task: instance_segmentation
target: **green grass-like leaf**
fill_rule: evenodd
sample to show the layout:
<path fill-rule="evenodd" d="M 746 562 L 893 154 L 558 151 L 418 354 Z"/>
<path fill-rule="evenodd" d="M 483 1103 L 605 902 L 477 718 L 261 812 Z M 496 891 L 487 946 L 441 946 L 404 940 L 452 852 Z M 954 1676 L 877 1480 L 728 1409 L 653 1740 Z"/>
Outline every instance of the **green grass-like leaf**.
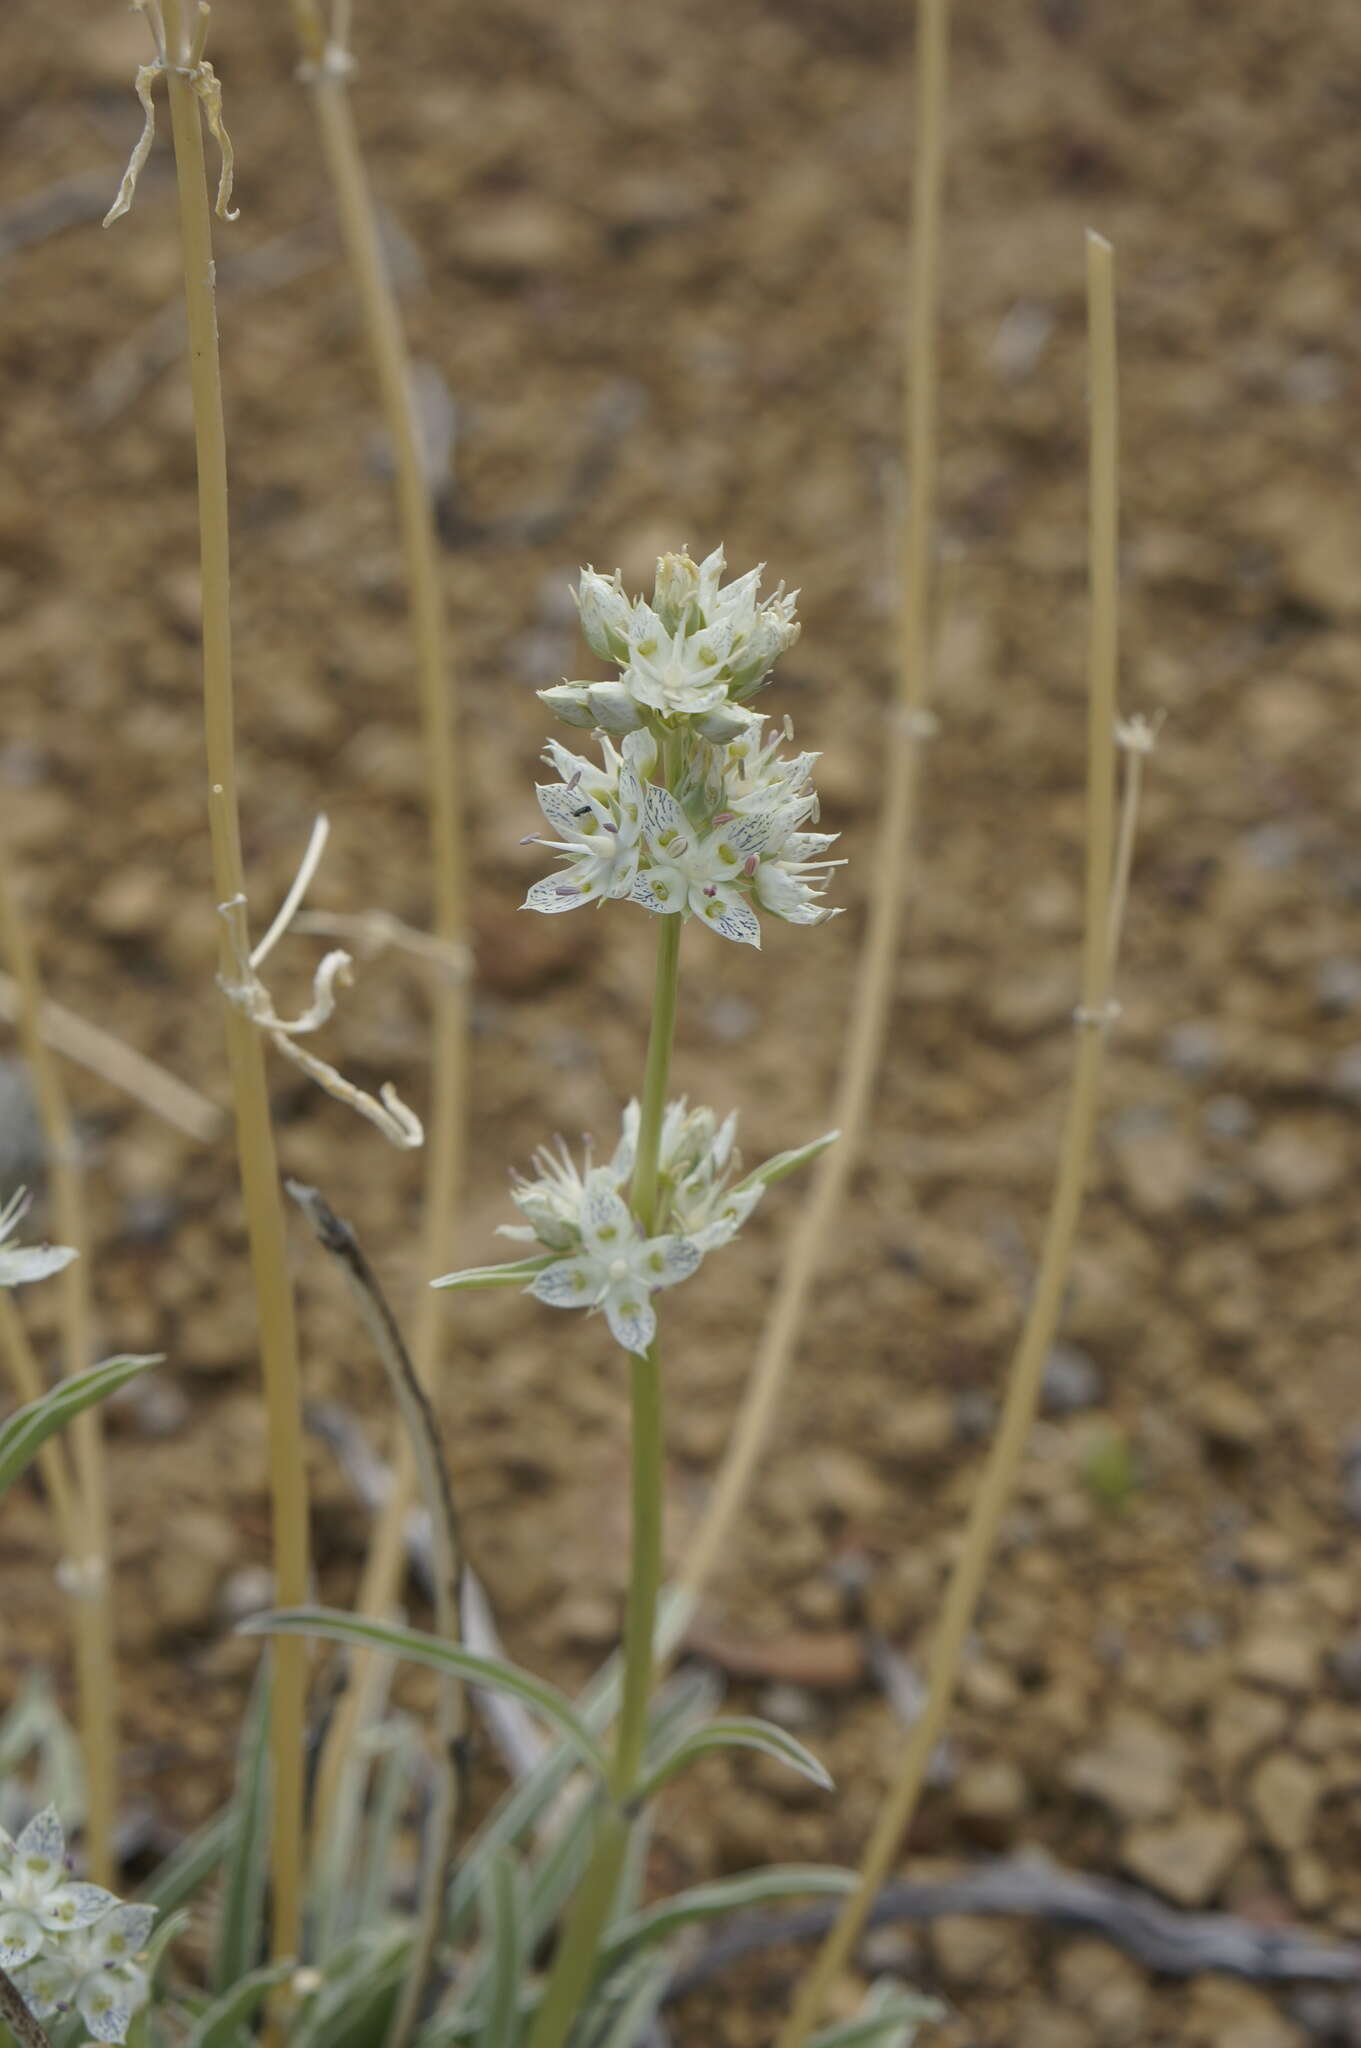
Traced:
<path fill-rule="evenodd" d="M 798 1740 L 773 1724 L 754 1717 L 725 1717 L 713 1721 L 681 1742 L 648 1776 L 638 1795 L 644 1800 L 652 1797 L 662 1786 L 700 1756 L 720 1749 L 736 1747 L 753 1749 L 778 1760 L 825 1791 L 832 1789 L 833 1781 L 821 1762 Z"/>
<path fill-rule="evenodd" d="M 519 2032 L 520 1996 L 528 1974 L 529 1947 L 523 1872 L 517 1858 L 509 1850 L 501 1850 L 485 1867 L 480 1889 L 483 1927 L 488 1956 L 486 2017 L 478 2037 L 480 2048 L 513 2048 Z"/>
<path fill-rule="evenodd" d="M 213 2000 L 200 2017 L 188 2037 L 186 2048 L 237 2048 L 237 2033 L 254 2015 L 270 1992 L 289 1977 L 297 1967 L 293 1960 L 285 1959 L 258 1968 L 242 1978 Z"/>
<path fill-rule="evenodd" d="M 827 1866 L 788 1865 L 755 1870 L 697 1886 L 615 1923 L 604 1950 L 606 1960 L 615 1960 L 631 1949 L 663 1940 L 688 1925 L 796 1896 L 844 1896 L 853 1891 L 858 1880 L 856 1873 Z"/>
<path fill-rule="evenodd" d="M 44 1442 L 84 1410 L 107 1397 L 162 1360 L 160 1356 L 125 1356 L 114 1357 L 60 1382 L 41 1399 L 18 1410 L 0 1426 L 0 1495 L 8 1490 L 37 1455 Z"/>
<path fill-rule="evenodd" d="M 271 1778 L 269 1708 L 271 1690 L 268 1657 L 261 1664 L 240 1739 L 233 1806 L 235 1823 L 225 1862 L 223 1896 L 211 1980 L 214 1993 L 221 1994 L 246 1977 L 265 1951 L 265 1905 L 268 1877 Z"/>
<path fill-rule="evenodd" d="M 602 1777 L 608 1772 L 604 1751 L 570 1701 L 558 1689 L 502 1659 L 480 1655 L 423 1632 L 323 1608 L 307 1608 L 278 1611 L 251 1618 L 240 1625 L 241 1633 L 300 1635 L 378 1651 L 412 1661 L 517 1698 L 548 1721 L 572 1745 L 581 1761 Z"/>

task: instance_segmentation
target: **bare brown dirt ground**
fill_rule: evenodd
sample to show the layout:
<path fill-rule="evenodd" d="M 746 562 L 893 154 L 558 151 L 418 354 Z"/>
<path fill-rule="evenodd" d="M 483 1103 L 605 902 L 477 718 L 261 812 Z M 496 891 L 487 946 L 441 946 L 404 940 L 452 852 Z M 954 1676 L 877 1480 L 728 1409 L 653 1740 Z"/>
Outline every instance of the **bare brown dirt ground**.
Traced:
<path fill-rule="evenodd" d="M 657 1876 L 666 1885 L 771 1858 L 856 1856 L 898 1737 L 845 1602 L 853 1564 L 873 1627 L 907 1660 L 921 1658 L 1031 1276 L 1070 1054 L 1078 931 L 1085 539 L 1081 231 L 1095 224 L 1118 246 L 1125 392 L 1126 708 L 1168 714 L 1152 771 L 1097 1172 L 1060 1356 L 980 1622 L 942 1780 L 929 1795 L 908 1866 L 1038 1844 L 1079 1870 L 1131 1876 L 1174 1899 L 1361 1937 L 1361 1615 L 1344 1455 L 1361 1418 L 1355 1338 L 1361 1019 L 1358 672 L 1361 15 L 1349 4 L 958 0 L 943 334 L 940 734 L 928 761 L 922 852 L 873 1136 L 823 1278 L 775 1453 L 712 1600 L 711 1624 L 766 1671 L 749 1696 L 792 1716 L 839 1777 L 830 1802 L 748 1763 L 706 1767 L 667 1806 Z M 812 1135 L 830 1096 L 869 867 L 889 638 L 909 128 L 910 10 L 883 0 L 438 8 L 401 4 L 359 11 L 358 118 L 401 245 L 413 342 L 456 401 L 459 447 L 445 568 L 459 636 L 479 930 L 472 1187 L 452 1264 L 490 1256 L 508 1165 L 550 1131 L 609 1133 L 639 1074 L 651 962 L 644 916 L 521 917 L 542 684 L 582 669 L 566 583 L 582 559 L 641 578 L 660 547 L 714 544 L 801 587 L 804 632 L 773 702 L 823 754 L 824 815 L 844 832 L 846 917 L 814 934 L 768 924 L 764 958 L 687 935 L 678 1084 L 742 1113 L 750 1157 Z M 18 0 L 0 21 L 3 147 L 0 476 L 0 794 L 56 994 L 220 1099 L 223 1083 L 196 693 L 196 547 L 170 184 L 159 158 L 129 222 L 98 228 L 135 132 L 140 25 L 113 6 Z M 239 155 L 241 220 L 219 242 L 233 474 L 245 844 L 257 916 L 279 897 L 319 807 L 334 823 L 319 903 L 425 918 L 420 756 L 382 441 L 282 7 L 219 0 L 213 42 Z M 255 1647 L 229 1634 L 242 1569 L 266 1562 L 263 1430 L 230 1153 L 180 1139 L 97 1083 L 81 1080 L 103 1348 L 161 1348 L 168 1368 L 112 1419 L 128 1799 L 187 1825 L 217 1803 Z M 504 1295 L 450 1303 L 440 1401 L 470 1544 L 512 1652 L 572 1684 L 613 1640 L 622 1575 L 624 1420 L 620 1362 L 597 1328 Z M 895 1951 L 958 2008 L 941 2040 L 1011 2048 L 1272 2048 L 1361 2037 L 1335 1999 L 1155 1982 L 1095 1941 L 954 1919 Z M 671 1316 L 670 1540 L 684 1542 L 737 1401 L 796 1194 L 783 1189 Z M 282 1159 L 354 1219 L 400 1302 L 413 1298 L 419 1169 L 281 1069 L 275 1076 Z M 367 968 L 331 1041 L 350 1070 L 422 1100 L 425 995 L 420 967 L 392 956 Z M 4 1676 L 66 1655 L 38 1494 L 9 1502 L 1 1535 Z M 390 1428 L 365 1345 L 298 1231 L 308 1388 Z M 367 1525 L 325 1449 L 313 1445 L 316 1539 L 325 1594 L 351 1591 Z M 765 1967 L 689 2014 L 685 2041 L 762 2042 L 783 1980 Z M 29 204 L 71 179 L 73 219 L 59 229 Z"/>

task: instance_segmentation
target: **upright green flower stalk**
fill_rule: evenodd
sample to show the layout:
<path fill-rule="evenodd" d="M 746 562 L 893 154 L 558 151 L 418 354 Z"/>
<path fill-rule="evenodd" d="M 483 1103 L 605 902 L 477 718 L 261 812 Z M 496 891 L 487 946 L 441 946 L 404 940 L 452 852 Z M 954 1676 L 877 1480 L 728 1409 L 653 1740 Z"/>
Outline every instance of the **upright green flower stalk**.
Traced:
<path fill-rule="evenodd" d="M 729 1242 L 773 1181 L 823 1150 L 827 1137 L 736 1178 L 735 1118 L 667 1099 L 676 1017 L 681 926 L 692 918 L 733 942 L 760 947 L 760 909 L 796 925 L 816 925 L 835 913 L 822 905 L 834 835 L 806 829 L 818 813 L 810 754 L 784 756 L 751 704 L 776 658 L 797 636 L 793 596 L 759 597 L 759 569 L 725 586 L 722 549 L 698 564 L 682 553 L 660 559 L 652 602 L 625 597 L 620 581 L 583 571 L 577 600 L 589 645 L 621 671 L 611 682 L 568 682 L 539 694 L 571 725 L 597 730 L 601 762 L 549 740 L 545 756 L 559 779 L 536 790 L 560 869 L 531 887 L 525 906 L 550 915 L 606 900 L 631 901 L 658 918 L 657 968 L 641 1099 L 626 1108 L 620 1139 L 608 1163 L 577 1166 L 563 1145 L 537 1153 L 534 1178 L 518 1177 L 511 1195 L 524 1220 L 502 1230 L 534 1249 L 513 1263 L 448 1276 L 436 1285 L 461 1287 L 521 1284 L 548 1306 L 599 1311 L 630 1359 L 632 1426 L 632 1555 L 624 1639 L 621 1707 L 604 1807 L 589 1863 L 569 1912 L 528 2048 L 561 2048 L 591 1986 L 638 1807 L 647 1795 L 646 1738 L 662 1560 L 663 1402 L 654 1295 L 692 1276 L 706 1255 Z"/>
<path fill-rule="evenodd" d="M 213 881 L 216 903 L 244 919 L 245 894 L 235 764 L 226 448 L 214 289 L 214 267 L 202 124 L 206 118 L 223 154 L 217 211 L 226 214 L 230 197 L 231 149 L 222 125 L 220 89 L 204 54 L 208 9 L 201 3 L 189 28 L 181 0 L 140 0 L 156 51 L 136 80 L 147 122 L 109 220 L 127 211 L 152 139 L 154 83 L 163 75 L 169 99 L 177 180 L 197 465 L 203 605 L 203 689 Z M 261 1033 L 243 1005 L 227 999 L 224 1010 L 240 1169 L 258 1319 L 267 1411 L 274 1570 L 279 1599 L 288 1606 L 305 1599 L 308 1579 L 307 1501 L 296 1329 Z M 301 1930 L 301 1843 L 303 1806 L 305 1647 L 294 1639 L 276 1646 L 271 1702 L 273 1946 L 276 1956 L 297 1955 Z M 218 916 L 220 981 L 230 991 L 240 973 L 230 918 Z"/>

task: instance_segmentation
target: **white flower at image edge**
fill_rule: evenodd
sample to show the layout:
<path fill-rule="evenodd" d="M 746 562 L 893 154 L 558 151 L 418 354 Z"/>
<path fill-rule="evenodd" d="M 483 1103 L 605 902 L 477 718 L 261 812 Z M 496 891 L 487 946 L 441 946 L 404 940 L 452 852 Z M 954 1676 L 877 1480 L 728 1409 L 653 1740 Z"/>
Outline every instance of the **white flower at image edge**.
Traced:
<path fill-rule="evenodd" d="M 131 1959 L 145 1946 L 157 1913 L 151 1906 L 119 1905 L 68 1943 L 61 1954 L 41 1959 L 25 1975 L 21 1990 L 40 2017 L 60 2009 L 77 2010 L 95 2041 L 121 2044 L 136 2011 L 145 2003 L 148 1993 L 147 1975 Z"/>
<path fill-rule="evenodd" d="M 644 1354 L 655 1339 L 657 1323 L 650 1294 L 688 1278 L 703 1258 L 699 1246 L 678 1235 L 643 1238 L 624 1199 L 615 1191 L 608 1171 L 596 1168 L 587 1175 L 580 1215 L 582 1250 L 551 1263 L 535 1276 L 528 1291 L 542 1302 L 553 1307 L 602 1309 L 615 1340 L 630 1353 Z"/>
<path fill-rule="evenodd" d="M 0 1208 L 0 1287 L 12 1287 L 48 1277 L 64 1269 L 78 1254 L 71 1248 L 52 1245 L 29 1247 L 8 1244 L 29 1206 L 29 1200 L 25 1190 L 21 1189 Z"/>
<path fill-rule="evenodd" d="M 6 1836 L 0 1846 L 0 1966 L 15 1970 L 38 1954 L 50 1936 L 89 1926 L 117 1903 L 112 1894 L 97 1885 L 67 1880 L 64 1833 L 55 1809 L 49 1805 L 26 1825 L 16 1843 Z"/>

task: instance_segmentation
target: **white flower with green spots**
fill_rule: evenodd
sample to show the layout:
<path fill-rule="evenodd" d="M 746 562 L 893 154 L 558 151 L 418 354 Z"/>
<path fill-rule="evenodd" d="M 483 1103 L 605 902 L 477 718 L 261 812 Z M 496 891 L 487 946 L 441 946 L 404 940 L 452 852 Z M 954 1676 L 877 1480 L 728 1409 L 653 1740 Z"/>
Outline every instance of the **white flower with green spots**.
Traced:
<path fill-rule="evenodd" d="M 652 1295 L 689 1277 L 708 1253 L 729 1243 L 773 1182 L 817 1156 L 837 1134 L 831 1133 L 802 1148 L 777 1155 L 736 1181 L 735 1114 L 720 1122 L 708 1108 L 691 1109 L 682 1098 L 664 1111 L 659 1144 L 659 1184 L 663 1207 L 654 1235 L 644 1234 L 623 1195 L 632 1176 L 640 1123 L 639 1105 L 632 1101 L 624 1113 L 622 1134 L 608 1166 L 576 1166 L 561 1139 L 534 1154 L 535 1178 L 517 1176 L 511 1196 L 525 1221 L 500 1227 L 501 1233 L 542 1251 L 512 1263 L 452 1273 L 432 1283 L 435 1287 L 466 1289 L 526 1284 L 527 1291 L 549 1306 L 602 1311 L 616 1340 L 629 1352 L 645 1353 L 656 1334 Z"/>
<path fill-rule="evenodd" d="M 703 1254 L 697 1245 L 675 1234 L 645 1237 L 606 1169 L 594 1169 L 586 1174 L 579 1218 L 580 1249 L 545 1266 L 532 1280 L 527 1291 L 551 1307 L 602 1310 L 615 1340 L 629 1353 L 645 1354 L 656 1336 L 656 1317 L 650 1298 L 654 1292 L 677 1284 L 696 1271 Z"/>
<path fill-rule="evenodd" d="M 656 914 L 695 917 L 732 942 L 761 947 L 757 906 L 794 924 L 814 925 L 837 913 L 820 903 L 834 862 L 824 857 L 835 836 L 800 829 L 817 813 L 817 796 L 808 783 L 814 754 L 780 758 L 777 740 L 747 739 L 723 746 L 692 740 L 680 766 L 679 793 L 648 777 L 661 757 L 651 734 L 640 731 L 624 740 L 622 754 L 605 738 L 603 766 L 550 741 L 547 758 L 559 769 L 560 783 L 537 787 L 540 807 L 556 831 L 556 839 L 535 841 L 563 857 L 562 869 L 532 885 L 523 906 L 553 915 L 592 902 L 627 898 Z"/>
<path fill-rule="evenodd" d="M 49 1805 L 29 1821 L 15 1842 L 6 1835 L 0 1841 L 0 1966 L 15 1970 L 35 1957 L 50 1942 L 50 1937 L 90 1925 L 116 1903 L 112 1894 L 93 1884 L 71 1881 L 67 1875 L 64 1831 L 55 1809 Z"/>
<path fill-rule="evenodd" d="M 59 1949 L 32 1964 L 21 1976 L 19 1988 L 38 2018 L 60 2011 L 77 2011 L 94 2041 L 123 2043 L 134 2015 L 146 2002 L 150 1990 L 146 1973 L 134 1960 L 148 1940 L 157 1913 L 153 1907 L 115 1904 L 100 1920 L 68 1938 Z"/>

